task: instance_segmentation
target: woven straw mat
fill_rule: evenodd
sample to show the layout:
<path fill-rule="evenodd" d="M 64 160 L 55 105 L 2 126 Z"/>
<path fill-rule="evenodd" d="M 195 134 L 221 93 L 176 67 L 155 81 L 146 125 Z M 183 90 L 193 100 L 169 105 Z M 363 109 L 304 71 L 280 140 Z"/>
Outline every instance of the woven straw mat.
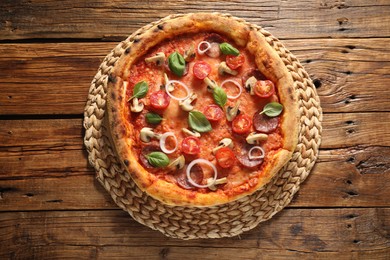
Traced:
<path fill-rule="evenodd" d="M 122 55 L 135 36 L 164 21 L 179 16 L 172 15 L 147 25 L 135 32 L 111 51 L 105 58 L 100 66 L 96 75 L 92 81 L 84 114 L 84 126 L 86 130 L 84 142 L 89 153 L 89 160 L 96 170 L 98 180 L 110 194 L 117 205 L 129 213 L 131 217 L 140 223 L 171 237 L 183 239 L 231 237 L 238 235 L 255 227 L 261 222 L 268 220 L 287 205 L 299 189 L 301 183 L 305 180 L 313 166 L 317 157 L 321 138 L 321 129 L 322 113 L 318 96 L 309 76 L 295 56 L 286 49 L 281 42 L 267 31 L 256 25 L 248 24 L 253 28 L 259 31 L 266 37 L 267 41 L 278 53 L 287 67 L 293 78 L 295 88 L 299 95 L 300 128 L 298 144 L 291 160 L 265 187 L 251 195 L 226 204 L 212 207 L 200 208 L 169 206 L 157 201 L 140 190 L 125 171 L 116 157 L 108 136 L 105 121 L 106 97 L 108 76 L 119 57 Z M 219 14 L 241 22 L 246 24 L 244 20 L 225 14 Z"/>

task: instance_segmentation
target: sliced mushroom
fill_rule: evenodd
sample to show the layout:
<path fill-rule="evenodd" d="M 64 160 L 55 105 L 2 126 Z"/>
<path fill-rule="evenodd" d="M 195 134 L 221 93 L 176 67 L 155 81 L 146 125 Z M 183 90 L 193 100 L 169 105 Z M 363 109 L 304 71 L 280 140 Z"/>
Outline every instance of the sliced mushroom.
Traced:
<path fill-rule="evenodd" d="M 182 155 L 180 156 L 171 162 L 167 167 L 167 168 L 171 170 L 175 170 L 182 169 L 184 167 L 185 163 L 185 157 Z"/>
<path fill-rule="evenodd" d="M 218 87 L 217 83 L 213 80 L 212 80 L 208 77 L 207 76 L 204 80 L 204 82 L 207 86 L 207 90 L 210 92 L 212 92 L 214 88 Z"/>
<path fill-rule="evenodd" d="M 201 137 L 200 133 L 197 132 L 193 130 L 190 130 L 186 128 L 182 128 L 183 133 L 188 134 L 186 135 L 197 137 Z"/>
<path fill-rule="evenodd" d="M 150 142 L 152 138 L 159 139 L 160 139 L 161 135 L 159 134 L 154 133 L 152 128 L 146 127 L 145 127 L 141 129 L 140 134 L 140 139 L 144 142 Z"/>
<path fill-rule="evenodd" d="M 245 89 L 251 94 L 249 95 L 253 95 L 255 94 L 254 91 L 254 87 L 257 81 L 257 80 L 253 75 L 252 77 L 248 78 L 246 82 L 245 83 Z"/>
<path fill-rule="evenodd" d="M 181 101 L 179 101 L 179 105 L 182 109 L 183 110 L 188 112 L 194 109 L 193 105 L 191 104 L 197 97 L 198 96 L 194 93 L 190 93 L 192 94 L 186 99 Z"/>
<path fill-rule="evenodd" d="M 257 144 L 263 141 L 267 140 L 268 136 L 267 134 L 252 132 L 246 138 L 247 143 L 250 144 Z"/>
<path fill-rule="evenodd" d="M 167 89 L 168 92 L 172 92 L 174 89 L 174 88 L 173 84 L 168 85 L 169 81 L 169 79 L 166 73 L 164 73 L 164 85 Z"/>
<path fill-rule="evenodd" d="M 238 72 L 235 70 L 230 69 L 227 65 L 226 62 L 221 62 L 218 67 L 218 72 L 220 75 L 224 75 L 226 73 L 234 76 L 237 75 Z"/>
<path fill-rule="evenodd" d="M 139 102 L 138 98 L 133 98 L 132 101 L 132 106 L 131 104 L 130 108 L 132 112 L 136 112 L 137 113 L 142 111 L 144 107 L 144 103 L 143 102 Z"/>
<path fill-rule="evenodd" d="M 226 138 L 222 139 L 219 143 L 218 146 L 213 149 L 212 152 L 214 154 L 216 154 L 217 151 L 222 148 L 225 147 L 233 148 L 234 145 L 232 139 L 228 138 Z"/>
<path fill-rule="evenodd" d="M 227 183 L 227 179 L 226 177 L 222 177 L 224 178 L 216 179 L 213 183 L 213 178 L 211 178 L 207 179 L 207 185 L 209 185 L 208 188 L 213 191 L 217 190 L 216 186 L 215 185 L 223 184 Z"/>
<path fill-rule="evenodd" d="M 189 49 L 188 49 L 184 52 L 183 57 L 186 62 L 190 62 L 194 59 L 196 55 L 194 45 L 191 45 Z"/>
<path fill-rule="evenodd" d="M 234 107 L 228 106 L 228 108 L 226 110 L 226 116 L 227 120 L 231 122 L 232 121 L 233 121 L 236 116 L 240 113 L 239 107 L 240 103 L 240 101 L 237 101 L 237 102 Z"/>
<path fill-rule="evenodd" d="M 145 58 L 145 62 L 148 63 L 154 63 L 158 66 L 160 66 L 164 64 L 165 58 L 165 54 L 163 52 L 159 52 L 154 56 L 150 56 L 152 57 Z"/>

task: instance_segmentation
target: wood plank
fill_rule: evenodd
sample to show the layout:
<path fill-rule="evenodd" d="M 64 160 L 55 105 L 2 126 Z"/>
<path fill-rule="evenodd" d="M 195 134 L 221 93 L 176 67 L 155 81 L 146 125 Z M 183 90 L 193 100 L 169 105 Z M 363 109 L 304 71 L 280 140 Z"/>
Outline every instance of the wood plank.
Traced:
<path fill-rule="evenodd" d="M 356 37 L 390 37 L 390 28 L 383 24 L 389 24 L 390 20 L 388 13 L 389 9 L 389 2 L 385 0 L 372 2 L 363 0 L 357 0 L 336 1 L 332 0 L 320 1 L 297 1 L 293 2 L 277 1 L 229 1 L 228 5 L 225 1 L 204 1 L 196 3 L 189 1 L 164 1 L 164 4 L 157 5 L 153 2 L 126 1 L 120 0 L 114 2 L 105 0 L 76 2 L 69 0 L 62 1 L 60 7 L 55 2 L 35 0 L 31 1 L 2 1 L 0 9 L 0 21 L 3 21 L 0 31 L 0 40 L 11 39 L 9 40 L 43 38 L 70 38 L 115 39 L 122 38 L 144 25 L 171 14 L 203 11 L 210 12 L 227 12 L 245 19 L 250 22 L 260 25 L 269 30 L 277 36 L 283 38 Z"/>
<path fill-rule="evenodd" d="M 81 114 L 84 108 L 90 83 L 104 57 L 118 43 L 49 43 L 45 44 L 0 44 L 0 85 L 2 90 L 0 97 L 0 115 L 19 114 Z M 390 55 L 388 50 L 390 45 L 390 39 L 336 39 L 288 40 L 283 43 L 299 58 L 318 87 L 318 92 L 324 112 L 390 111 L 390 92 L 387 87 L 390 83 Z"/>
<path fill-rule="evenodd" d="M 386 259 L 390 253 L 390 208 L 376 209 L 372 208 L 354 209 L 285 209 L 269 221 L 262 223 L 256 228 L 237 237 L 210 240 L 202 239 L 185 241 L 164 237 L 161 233 L 154 231 L 135 222 L 124 211 L 69 211 L 47 212 L 12 212 L 0 214 L 1 241 L 0 248 L 1 254 L 6 257 L 13 255 L 17 258 L 36 258 L 40 259 L 48 254 L 42 249 L 47 246 L 52 249 L 57 248 L 56 253 L 59 258 L 67 253 L 64 248 L 79 246 L 87 250 L 86 254 L 90 254 L 105 259 L 109 257 L 144 258 L 183 259 L 193 256 L 208 259 L 228 259 L 232 255 L 237 255 L 241 259 L 256 259 L 260 257 L 266 259 L 275 257 L 286 258 L 290 256 L 312 258 L 316 256 L 324 258 L 338 254 L 342 259 L 346 259 L 376 256 L 380 259 Z"/>

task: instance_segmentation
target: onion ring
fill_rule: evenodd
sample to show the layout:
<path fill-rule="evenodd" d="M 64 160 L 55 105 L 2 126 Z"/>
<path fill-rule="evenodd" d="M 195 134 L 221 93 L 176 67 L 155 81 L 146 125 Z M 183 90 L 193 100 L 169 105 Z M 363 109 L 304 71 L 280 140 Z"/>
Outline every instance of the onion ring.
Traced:
<path fill-rule="evenodd" d="M 165 86 L 166 93 L 172 98 L 176 100 L 181 101 L 187 99 L 190 95 L 190 91 L 187 85 L 184 83 L 180 81 L 174 80 L 169 80 Z M 168 89 L 169 85 L 172 85 L 170 84 L 174 83 L 178 84 L 184 88 L 186 90 L 187 94 L 185 97 L 181 98 L 176 97 L 172 95 Z"/>
<path fill-rule="evenodd" d="M 215 165 L 208 161 L 200 158 L 193 161 L 189 164 L 186 170 L 186 172 L 187 178 L 189 183 L 194 186 L 200 188 L 207 188 L 213 185 L 214 185 L 215 182 L 217 178 L 217 170 L 215 166 Z M 198 164 L 199 163 L 203 163 L 209 166 L 213 169 L 214 173 L 214 175 L 213 180 L 208 182 L 209 183 L 205 185 L 201 185 L 194 182 L 190 175 L 192 167 L 196 164 Z"/>
<path fill-rule="evenodd" d="M 209 42 L 205 41 L 201 41 L 198 45 L 198 53 L 202 55 L 206 52 L 211 48 L 211 44 Z M 206 44 L 207 45 L 206 49 L 202 50 L 200 48 L 202 44 Z"/>
<path fill-rule="evenodd" d="M 178 147 L 178 144 L 177 139 L 174 133 L 172 132 L 167 132 L 163 134 L 162 134 L 159 142 L 161 150 L 165 153 L 168 154 L 170 154 L 176 151 Z M 170 136 L 174 138 L 175 142 L 175 147 L 173 149 L 169 150 L 166 148 L 165 143 L 167 138 L 170 137 Z"/>
<path fill-rule="evenodd" d="M 259 146 L 255 146 L 253 147 L 249 150 L 248 155 L 249 160 L 256 160 L 263 159 L 265 156 L 265 152 L 263 148 Z M 254 150 L 258 150 L 261 151 L 261 155 L 257 156 L 253 156 L 252 154 Z"/>
<path fill-rule="evenodd" d="M 231 82 L 229 83 L 233 83 L 233 85 L 234 85 L 239 89 L 239 93 L 238 94 L 234 96 L 228 95 L 227 96 L 228 99 L 232 99 L 232 100 L 236 99 L 241 95 L 242 91 L 242 87 L 239 83 L 238 81 L 230 79 L 228 79 L 224 81 L 221 83 L 221 87 L 222 89 L 224 84 L 225 86 L 225 84 Z"/>

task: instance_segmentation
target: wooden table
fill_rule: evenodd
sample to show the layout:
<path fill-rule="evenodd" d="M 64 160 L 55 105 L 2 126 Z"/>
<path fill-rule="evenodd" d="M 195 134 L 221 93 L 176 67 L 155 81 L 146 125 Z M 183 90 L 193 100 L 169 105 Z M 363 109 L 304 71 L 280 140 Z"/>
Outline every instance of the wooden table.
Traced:
<path fill-rule="evenodd" d="M 287 258 L 390 259 L 390 4 L 389 0 L 321 1 L 151 1 L 90 1 L 41 1 L 37 0 L 23 1 L 5 0 L 0 5 L 0 259 L 51 259 L 68 257 L 77 259 L 110 258 L 159 259 L 282 259 Z M 166 237 L 136 222 L 114 204 L 108 194 L 95 179 L 93 168 L 88 165 L 86 151 L 83 145 L 83 112 L 90 83 L 105 55 L 121 41 L 141 26 L 170 14 L 199 11 L 212 11 L 227 12 L 262 26 L 281 39 L 300 60 L 314 81 L 321 100 L 324 113 L 322 146 L 317 164 L 291 204 L 270 220 L 237 237 L 223 239 L 183 241 Z"/>

